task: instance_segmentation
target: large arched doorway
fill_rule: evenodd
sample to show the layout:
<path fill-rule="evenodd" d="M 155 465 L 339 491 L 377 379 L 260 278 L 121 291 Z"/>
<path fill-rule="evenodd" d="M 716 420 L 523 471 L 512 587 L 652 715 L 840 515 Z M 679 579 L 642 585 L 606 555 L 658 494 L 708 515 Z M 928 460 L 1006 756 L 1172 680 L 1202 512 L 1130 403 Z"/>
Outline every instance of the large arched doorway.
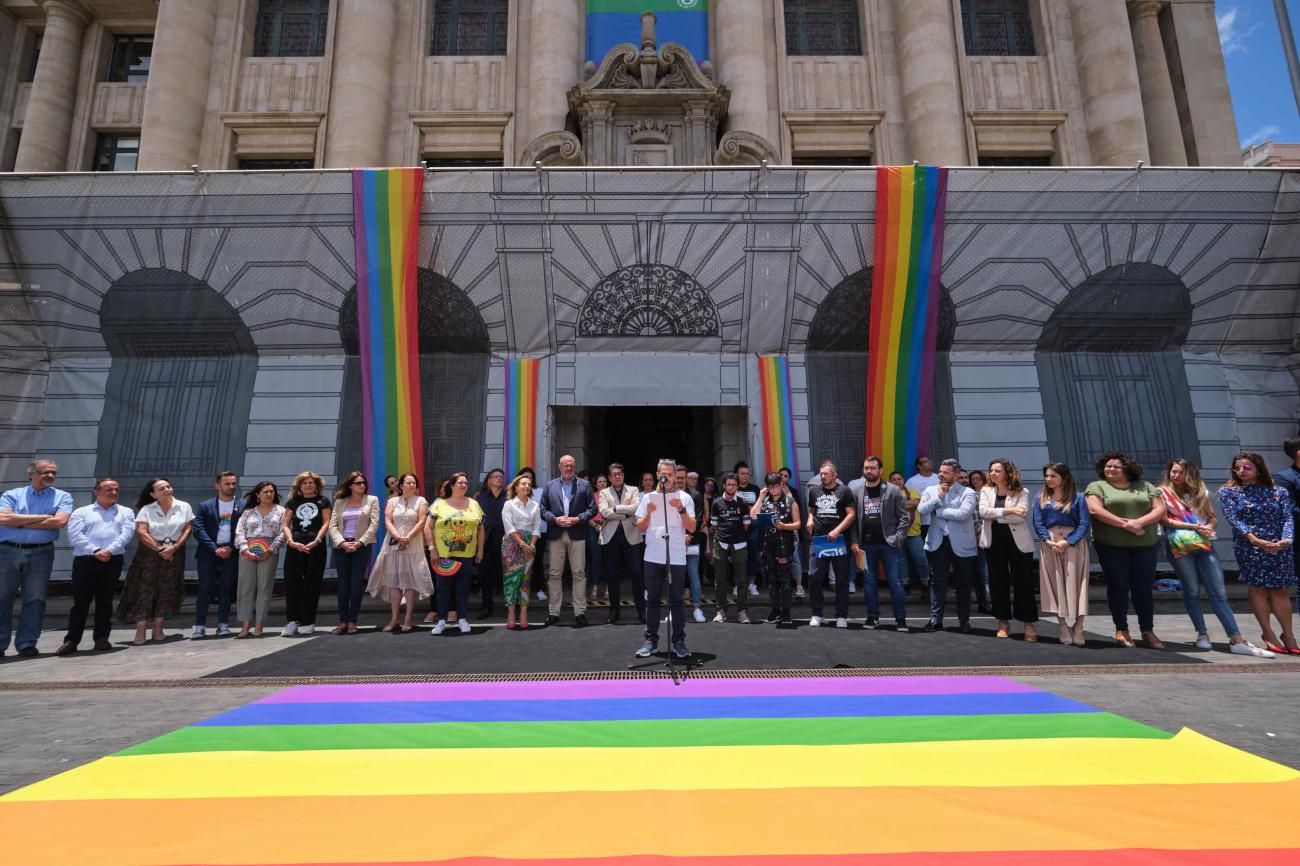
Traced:
<path fill-rule="evenodd" d="M 868 267 L 845 278 L 822 300 L 811 323 L 806 343 L 812 456 L 815 465 L 828 458 L 835 462 L 845 477 L 856 477 L 864 454 L 866 430 L 866 395 L 873 268 Z M 932 417 L 930 441 L 922 449 L 937 459 L 957 455 L 950 366 L 947 358 L 955 337 L 955 312 L 949 293 L 941 287 L 934 388 L 936 403 Z M 889 467 L 910 475 L 912 467 Z"/>
<path fill-rule="evenodd" d="M 115 282 L 104 297 L 100 312 L 100 328 L 112 358 L 98 440 L 96 476 L 113 476 L 121 483 L 125 500 L 131 501 L 150 476 L 168 477 L 180 498 L 193 504 L 211 495 L 213 478 L 218 471 L 242 472 L 258 363 L 256 347 L 240 316 L 222 296 L 205 283 L 185 273 L 159 268 L 134 271 Z"/>
<path fill-rule="evenodd" d="M 1036 358 L 1051 458 L 1068 462 L 1082 478 L 1092 478 L 1091 466 L 1100 453 L 1113 448 L 1125 451 L 1152 468 L 1177 455 L 1199 462 L 1199 449 L 1186 374 L 1180 349 L 1191 325 L 1192 305 L 1186 285 L 1168 269 L 1147 263 L 1131 263 L 1101 271 L 1075 288 L 1047 321 L 1039 341 Z"/>
<path fill-rule="evenodd" d="M 485 322 L 466 293 L 441 274 L 422 268 L 418 270 L 418 336 L 423 439 L 427 493 L 432 496 L 434 483 L 457 469 L 470 473 L 476 485 L 482 470 L 487 384 L 490 361 L 490 340 Z M 346 356 L 337 448 L 336 470 L 340 475 L 362 466 L 361 377 L 356 289 L 354 285 L 345 298 L 340 313 L 339 329 Z M 379 492 L 381 479 L 371 479 L 375 490 Z"/>

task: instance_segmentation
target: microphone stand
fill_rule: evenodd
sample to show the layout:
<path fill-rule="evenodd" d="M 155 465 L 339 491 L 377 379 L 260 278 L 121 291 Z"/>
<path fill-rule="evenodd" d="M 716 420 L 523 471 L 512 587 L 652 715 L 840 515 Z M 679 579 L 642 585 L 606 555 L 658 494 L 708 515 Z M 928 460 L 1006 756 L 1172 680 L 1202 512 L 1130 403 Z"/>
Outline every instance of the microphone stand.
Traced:
<path fill-rule="evenodd" d="M 675 686 L 681 686 L 681 676 L 674 662 L 674 655 L 672 647 L 673 621 L 671 596 L 672 572 L 670 535 L 667 505 L 667 476 L 660 476 L 659 481 L 664 515 L 663 532 L 669 600 L 667 620 L 669 635 L 667 658 L 665 665 L 673 681 Z M 656 662 L 646 665 L 631 664 L 626 669 L 631 670 L 656 666 Z M 655 626 L 657 631 L 660 624 L 656 622 Z M 689 669 L 689 663 L 685 666 Z"/>

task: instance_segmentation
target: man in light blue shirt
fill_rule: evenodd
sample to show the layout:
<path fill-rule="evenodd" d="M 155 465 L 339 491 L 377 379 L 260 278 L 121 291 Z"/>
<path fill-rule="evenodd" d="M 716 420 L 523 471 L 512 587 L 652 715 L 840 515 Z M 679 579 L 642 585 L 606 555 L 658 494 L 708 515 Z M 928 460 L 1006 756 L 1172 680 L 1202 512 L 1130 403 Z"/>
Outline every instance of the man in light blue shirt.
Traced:
<path fill-rule="evenodd" d="M 109 478 L 97 479 L 94 489 L 95 503 L 74 510 L 68 522 L 68 536 L 73 548 L 74 557 L 72 570 L 73 604 L 69 616 L 67 636 L 55 654 L 62 656 L 70 655 L 76 651 L 82 638 L 90 604 L 94 602 L 95 614 L 93 634 L 95 650 L 111 651 L 112 601 L 122 571 L 124 550 L 135 534 L 134 511 L 117 503 L 121 488 L 116 480 Z"/>
<path fill-rule="evenodd" d="M 73 502 L 69 494 L 52 486 L 57 478 L 57 466 L 52 460 L 38 459 L 28 466 L 29 485 L 9 490 L 0 495 L 0 656 L 8 650 L 11 636 L 13 603 L 20 590 L 23 598 L 16 643 L 19 656 L 35 658 L 46 605 L 47 590 L 54 557 L 54 542 L 69 520 Z"/>
<path fill-rule="evenodd" d="M 957 474 L 960 468 L 956 459 L 942 461 L 938 474 L 938 484 L 926 488 L 922 494 L 918 509 L 923 521 L 930 520 L 926 536 L 925 547 L 930 568 L 931 616 L 923 631 L 930 632 L 943 630 L 947 585 L 950 569 L 955 580 L 959 626 L 961 632 L 969 632 L 970 588 L 975 569 L 978 550 L 974 527 L 978 498 L 974 490 L 958 483 Z"/>

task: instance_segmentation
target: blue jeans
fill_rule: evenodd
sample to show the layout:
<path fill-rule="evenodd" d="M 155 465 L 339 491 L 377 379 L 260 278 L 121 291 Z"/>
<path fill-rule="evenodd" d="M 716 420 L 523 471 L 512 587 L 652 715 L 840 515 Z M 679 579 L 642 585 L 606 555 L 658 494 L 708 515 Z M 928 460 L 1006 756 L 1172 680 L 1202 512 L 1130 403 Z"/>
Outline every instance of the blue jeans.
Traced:
<path fill-rule="evenodd" d="M 206 626 L 209 607 L 215 581 L 218 599 L 218 623 L 228 625 L 230 611 L 235 594 L 237 581 L 239 559 L 232 546 L 232 555 L 229 559 L 211 558 L 196 558 L 196 567 L 198 578 L 198 588 L 195 605 L 195 625 Z"/>
<path fill-rule="evenodd" d="M 746 575 L 750 584 L 755 584 L 758 573 L 758 560 L 759 558 L 757 554 L 760 530 L 757 526 L 751 525 L 747 537 L 747 545 L 748 549 L 756 553 L 747 559 L 746 568 Z"/>
<path fill-rule="evenodd" d="M 924 546 L 924 535 L 909 536 L 905 537 L 902 551 L 906 559 L 908 576 L 909 580 L 924 584 L 928 583 L 930 576 L 930 569 Z"/>
<path fill-rule="evenodd" d="M 902 550 L 887 544 L 862 544 L 866 567 L 863 577 L 863 586 L 869 618 L 879 619 L 880 610 L 878 584 L 876 577 L 879 567 L 879 563 L 883 563 L 888 582 L 892 608 L 895 621 L 899 623 L 904 622 L 906 618 L 904 581 L 902 575 Z"/>
<path fill-rule="evenodd" d="M 699 607 L 702 602 L 702 594 L 700 572 L 700 555 L 696 554 L 692 555 L 688 554 L 686 560 L 686 571 L 689 582 L 692 602 L 695 607 Z"/>
<path fill-rule="evenodd" d="M 14 600 L 21 588 L 22 604 L 15 646 L 20 650 L 35 646 L 40 636 L 46 604 L 48 585 L 54 558 L 54 548 L 52 544 L 34 548 L 20 548 L 0 543 L 0 651 L 8 651 L 12 630 L 12 613 Z"/>
<path fill-rule="evenodd" d="M 1178 558 L 1169 553 L 1169 559 L 1182 585 L 1184 606 L 1198 634 L 1208 634 L 1200 603 L 1200 588 L 1204 588 L 1210 600 L 1211 606 L 1229 638 L 1240 636 L 1240 630 L 1226 597 L 1225 580 L 1221 564 L 1213 550 L 1195 552 Z"/>
<path fill-rule="evenodd" d="M 363 546 L 353 553 L 347 553 L 337 547 L 334 551 L 334 563 L 337 581 L 337 604 L 340 624 L 357 624 L 371 561 L 371 547 Z"/>
<path fill-rule="evenodd" d="M 1137 615 L 1141 631 L 1154 631 L 1154 611 L 1153 588 L 1157 559 L 1157 549 L 1155 544 L 1138 547 L 1123 547 L 1094 543 L 1107 583 L 1107 600 L 1116 630 L 1128 631 L 1128 609 L 1130 596 Z"/>

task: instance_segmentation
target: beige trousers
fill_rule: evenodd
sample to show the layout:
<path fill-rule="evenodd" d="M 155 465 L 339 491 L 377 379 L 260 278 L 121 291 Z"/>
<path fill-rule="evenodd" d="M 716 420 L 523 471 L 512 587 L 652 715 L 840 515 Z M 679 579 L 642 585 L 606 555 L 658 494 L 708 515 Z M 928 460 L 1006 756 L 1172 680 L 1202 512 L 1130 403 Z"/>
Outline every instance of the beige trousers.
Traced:
<path fill-rule="evenodd" d="M 563 601 L 563 576 L 566 559 L 573 575 L 572 598 L 575 616 L 585 614 L 587 602 L 587 583 L 585 569 L 586 540 L 573 540 L 567 531 L 559 539 L 548 541 L 548 602 L 550 615 L 559 616 Z"/>

